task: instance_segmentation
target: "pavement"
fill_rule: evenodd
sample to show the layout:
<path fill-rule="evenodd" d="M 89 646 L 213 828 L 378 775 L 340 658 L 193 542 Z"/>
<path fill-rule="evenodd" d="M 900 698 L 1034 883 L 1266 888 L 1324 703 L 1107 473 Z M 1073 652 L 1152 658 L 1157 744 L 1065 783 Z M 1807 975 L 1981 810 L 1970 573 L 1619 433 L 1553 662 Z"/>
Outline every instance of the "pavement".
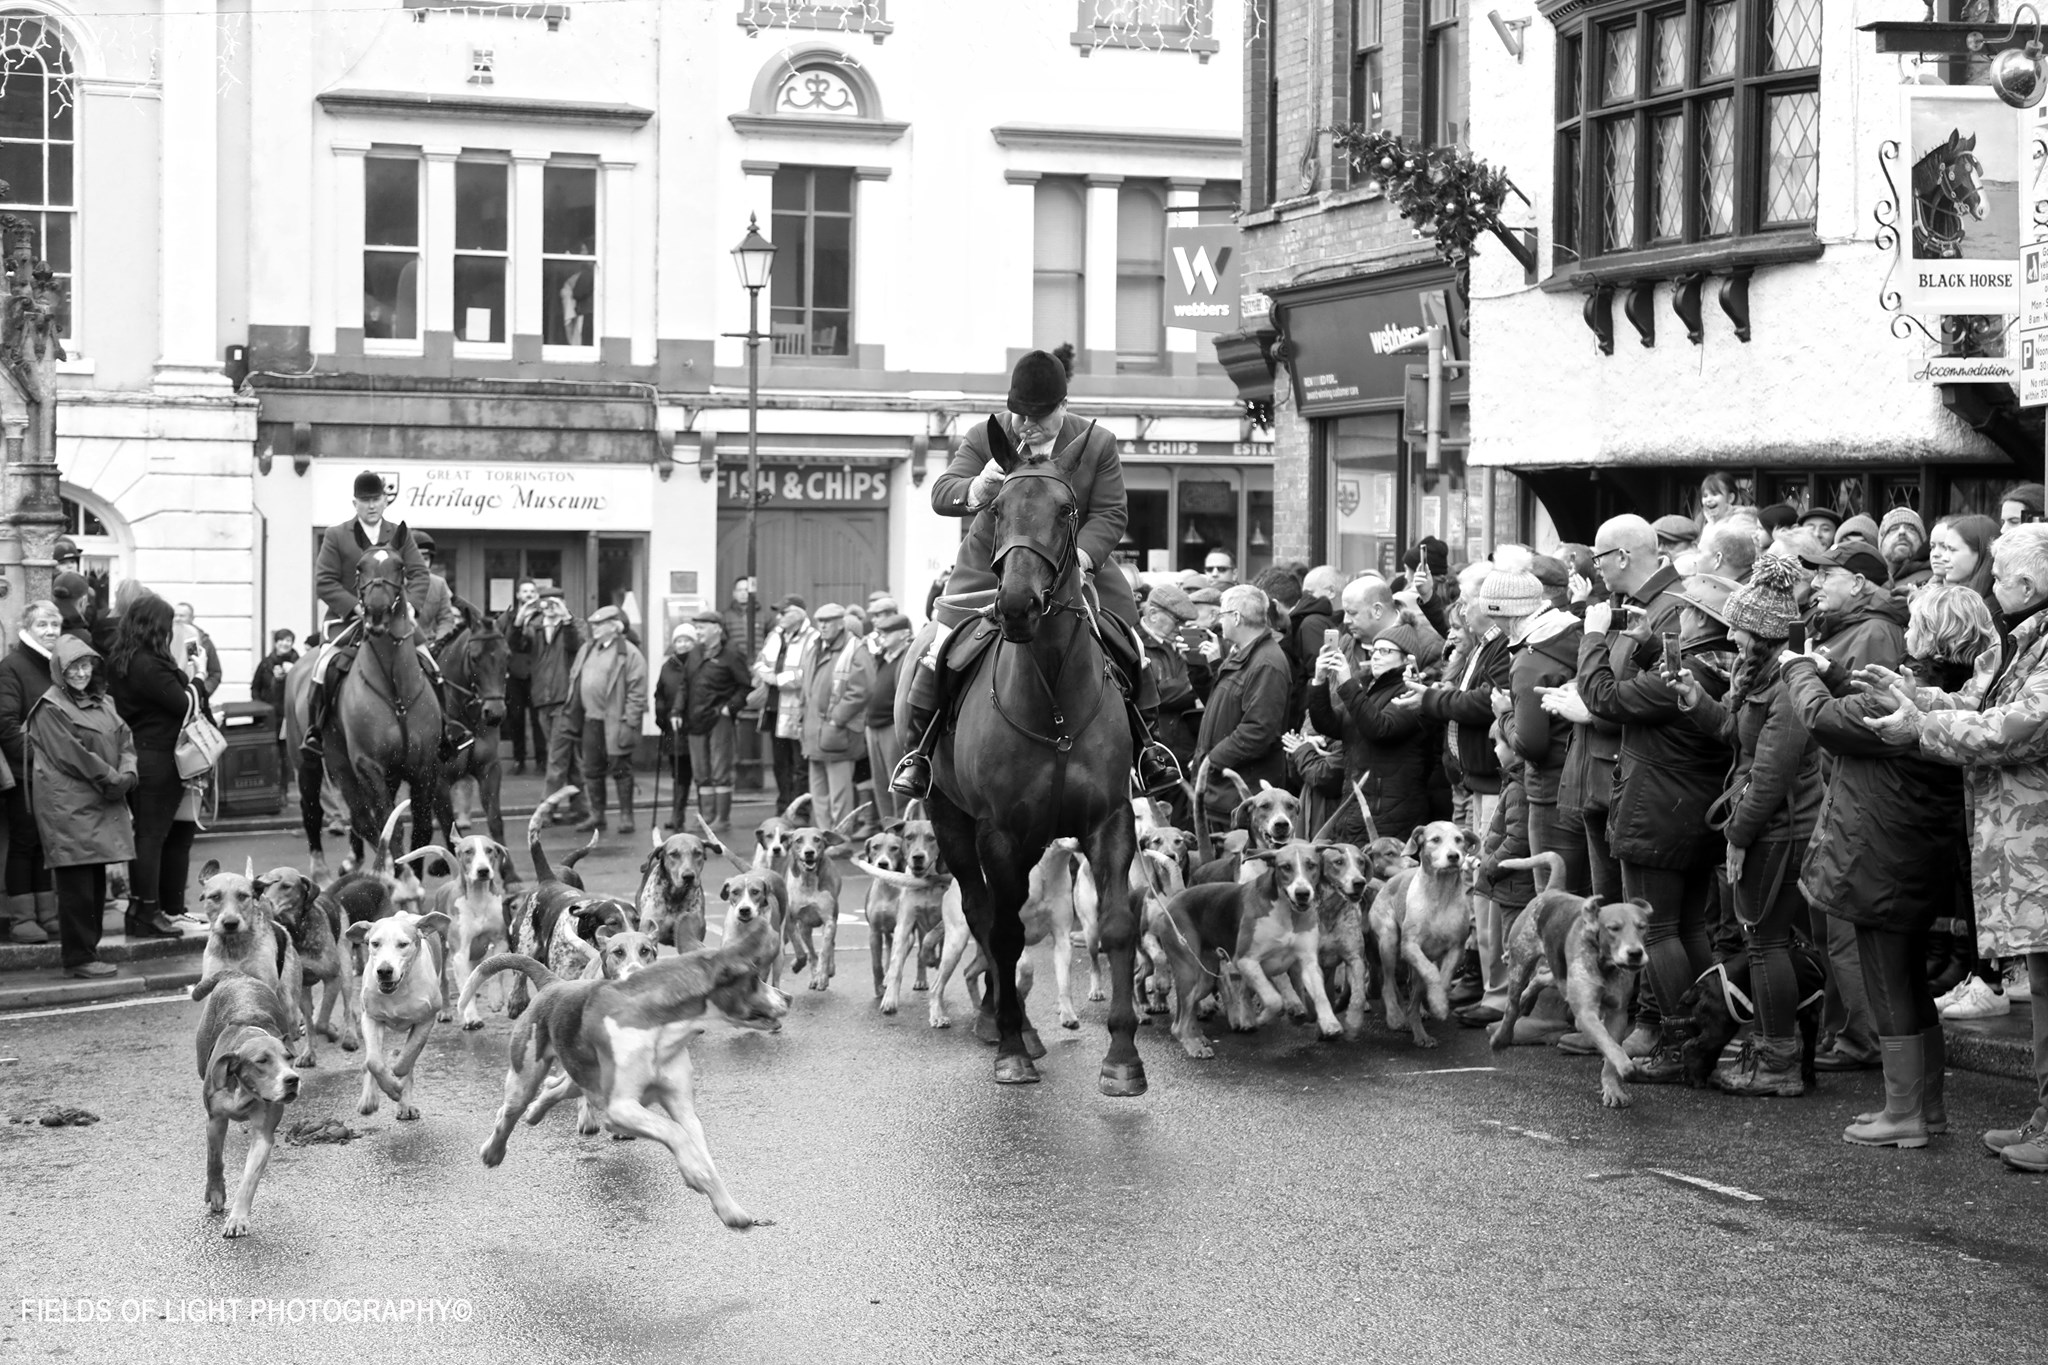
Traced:
<path fill-rule="evenodd" d="M 89 1002 L 188 986 L 197 980 L 198 957 L 204 946 L 203 926 L 189 925 L 184 941 L 128 941 L 122 933 L 119 910 L 109 910 L 100 952 L 103 958 L 122 967 L 121 975 L 99 981 L 72 981 L 61 972 L 56 944 L 33 948 L 0 943 L 0 1012 Z M 1945 1022 L 1950 1067 L 2021 1079 L 2032 1076 L 2031 1005 L 2016 1001 L 2009 1014 L 1995 1019 Z M 194 847 L 194 879 L 208 857 L 237 868 L 251 858 L 259 869 L 304 863 L 306 857 L 293 801 L 291 815 L 220 821 L 208 828 Z M 637 861 L 644 856 L 652 791 L 651 774 L 640 774 L 640 832 L 631 843 L 616 834 L 583 866 L 602 868 L 615 859 L 628 881 L 619 894 L 631 895 L 637 886 Z M 540 776 L 506 777 L 501 802 L 508 840 L 518 864 L 526 863 L 524 824 L 544 793 Z M 775 810 L 771 799 L 742 792 L 734 804 L 734 850 L 751 849 L 754 829 Z M 865 894 L 865 879 L 849 871 L 844 905 L 857 908 Z M 572 842 L 566 826 L 550 842 L 551 849 Z M 339 861 L 343 842 L 328 838 L 330 858 Z"/>
<path fill-rule="evenodd" d="M 2033 1359 L 2048 1321 L 2048 1180 L 2009 1171 L 1977 1151 L 1976 1131 L 2023 1114 L 2031 1091 L 2005 1078 L 1958 1073 L 1947 1086 L 1955 1132 L 1914 1153 L 1848 1147 L 1838 1129 L 1881 1096 L 1876 1075 L 1828 1076 L 1802 1101 L 1743 1100 L 1707 1091 L 1640 1087 L 1625 1112 L 1597 1104 L 1598 1061 L 1532 1046 L 1494 1054 L 1479 1031 L 1434 1025 L 1441 1046 L 1424 1052 L 1373 1018 L 1359 1041 L 1323 1043 L 1293 1024 L 1236 1036 L 1211 1026 L 1216 1058 L 1189 1060 L 1155 1022 L 1139 1033 L 1152 1088 L 1142 1099 L 1104 1099 L 1095 1088 L 1107 1007 L 1083 1001 L 1078 1031 L 1053 1027 L 1047 964 L 1029 1001 L 1049 1048 L 1038 1087 L 999 1088 L 969 1027 L 929 1028 L 923 995 L 885 1019 L 869 991 L 863 926 L 842 923 L 839 977 L 823 992 L 795 976 L 787 1027 L 772 1037 L 714 1024 L 697 1043 L 697 1106 L 719 1170 L 741 1205 L 775 1225 L 728 1233 L 655 1144 L 577 1135 L 571 1105 L 514 1134 L 504 1166 L 487 1170 L 476 1157 L 499 1101 L 510 1024 L 493 1014 L 479 1032 L 436 1027 L 414 1078 L 419 1122 L 358 1113 L 359 1059 L 325 1042 L 286 1121 L 320 1123 L 344 1143 L 280 1144 L 256 1199 L 250 1237 L 227 1242 L 201 1202 L 204 1130 L 191 1040 L 200 1007 L 172 993 L 0 1017 L 0 1113 L 20 1121 L 75 1107 L 98 1117 L 89 1127 L 0 1122 L 0 1168 L 23 1173 L 0 1204 L 0 1360 L 582 1361 L 915 1362 L 1402 1361 L 1836 1362 Z M 594 870 L 607 889 L 631 870 L 616 854 Z M 231 1180 L 247 1137 L 229 1133 Z"/>

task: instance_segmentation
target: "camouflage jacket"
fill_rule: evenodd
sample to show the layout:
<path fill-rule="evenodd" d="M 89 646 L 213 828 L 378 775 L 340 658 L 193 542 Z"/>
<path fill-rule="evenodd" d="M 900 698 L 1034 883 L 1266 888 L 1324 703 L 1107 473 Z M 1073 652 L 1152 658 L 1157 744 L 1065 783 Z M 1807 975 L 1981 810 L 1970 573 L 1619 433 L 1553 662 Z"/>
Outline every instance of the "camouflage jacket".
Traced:
<path fill-rule="evenodd" d="M 1971 855 L 1979 953 L 1997 957 L 2048 951 L 2048 611 L 2022 621 L 2012 636 L 2013 665 L 2001 671 L 2001 650 L 1991 649 L 1978 659 L 1972 679 L 1958 694 L 1921 690 L 1922 718 L 1919 742 L 1925 755 L 1964 767 L 1971 812 Z"/>

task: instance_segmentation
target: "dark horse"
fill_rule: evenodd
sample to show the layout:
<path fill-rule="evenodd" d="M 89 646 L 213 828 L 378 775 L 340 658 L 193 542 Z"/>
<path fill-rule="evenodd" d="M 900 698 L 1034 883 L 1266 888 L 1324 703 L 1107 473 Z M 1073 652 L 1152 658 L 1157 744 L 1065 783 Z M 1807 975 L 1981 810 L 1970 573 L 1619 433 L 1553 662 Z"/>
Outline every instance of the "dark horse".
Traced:
<path fill-rule="evenodd" d="M 1918 160 L 1912 168 L 1911 187 L 1914 203 L 1914 256 L 1924 259 L 1959 257 L 1966 230 L 1963 214 L 1981 221 L 1987 208 L 1978 182 L 1983 168 L 1974 154 L 1977 136 L 1961 137 L 1959 129 L 1952 129 L 1950 137 Z"/>
<path fill-rule="evenodd" d="M 929 813 L 946 862 L 957 878 L 967 924 L 990 965 L 991 999 L 980 1002 L 979 1032 L 996 1032 L 995 1080 L 1005 1085 L 1038 1081 L 1032 1057 L 1043 1055 L 1018 993 L 1016 969 L 1024 948 L 1023 908 L 1031 869 L 1054 838 L 1079 839 L 1097 887 L 1101 944 L 1111 963 L 1110 1045 L 1101 1069 L 1100 1088 L 1110 1096 L 1137 1096 L 1147 1087 L 1136 1045 L 1133 976 L 1137 922 L 1128 891 L 1136 838 L 1129 794 L 1132 739 L 1120 691 L 1088 617 L 1076 552 L 1079 512 L 1074 491 L 1059 463 L 1021 465 L 1000 421 L 989 420 L 990 449 L 1009 474 L 993 502 L 993 565 L 999 578 L 993 608 L 1002 636 L 957 684 L 963 698 L 952 728 L 935 752 Z"/>
<path fill-rule="evenodd" d="M 510 642 L 487 615 L 449 636 L 434 650 L 457 717 L 474 735 L 473 745 L 443 765 L 441 799 L 435 810 L 435 821 L 451 843 L 455 837 L 453 826 L 453 790 L 458 781 L 472 776 L 476 780 L 491 837 L 502 846 L 504 842 L 499 751 L 502 724 L 506 715 L 505 696 Z"/>
<path fill-rule="evenodd" d="M 405 595 L 402 560 L 387 550 L 375 548 L 359 562 L 356 586 L 364 621 L 364 637 L 353 667 L 342 681 L 326 721 L 323 744 L 327 771 L 339 788 L 351 814 L 351 847 L 359 863 L 366 845 L 375 844 L 396 802 L 400 784 L 408 786 L 416 817 L 412 822 L 411 849 L 425 847 L 431 839 L 432 812 L 443 804 L 439 751 L 444 723 L 440 701 L 416 650 L 417 623 Z M 307 821 L 307 836 L 317 866 L 324 863 L 317 818 Z M 317 817 L 317 792 L 310 803 Z"/>

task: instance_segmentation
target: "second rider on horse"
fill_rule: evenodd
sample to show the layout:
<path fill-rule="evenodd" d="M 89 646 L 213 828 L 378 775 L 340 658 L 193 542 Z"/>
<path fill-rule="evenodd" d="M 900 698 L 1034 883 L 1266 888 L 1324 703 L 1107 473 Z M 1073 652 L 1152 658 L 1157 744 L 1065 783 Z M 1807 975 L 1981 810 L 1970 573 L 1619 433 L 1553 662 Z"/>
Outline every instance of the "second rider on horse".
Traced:
<path fill-rule="evenodd" d="M 1081 510 L 1076 555 L 1104 645 L 1121 678 L 1131 719 L 1138 786 L 1149 795 L 1175 789 L 1182 777 L 1170 750 L 1152 738 L 1149 713 L 1157 710 L 1157 693 L 1137 637 L 1137 610 L 1130 583 L 1111 555 L 1123 537 L 1128 515 L 1124 482 L 1115 439 L 1098 424 L 1067 413 L 1068 366 L 1052 353 L 1028 351 L 1014 368 L 1003 420 L 1023 464 L 1056 463 L 1072 487 Z M 910 724 L 919 741 L 897 766 L 890 787 L 905 796 L 927 797 L 931 787 L 931 756 L 944 725 L 945 644 L 954 628 L 978 615 L 982 599 L 991 599 L 999 581 L 993 563 L 994 515 L 988 511 L 1007 473 L 993 460 L 985 428 L 977 423 L 966 433 L 945 473 L 933 481 L 932 506 L 940 515 L 973 518 L 934 616 L 938 629 L 910 687 Z"/>
<path fill-rule="evenodd" d="M 365 630 L 357 592 L 357 567 L 370 551 L 381 548 L 401 558 L 406 599 L 415 623 L 425 620 L 432 572 L 418 542 L 404 523 L 389 523 L 383 518 L 390 497 L 382 475 L 366 470 L 357 476 L 352 487 L 355 515 L 343 524 L 329 527 L 323 535 L 315 570 L 315 589 L 331 620 L 346 622 L 322 654 L 311 693 L 304 751 L 311 757 L 323 756 L 325 724 L 342 677 L 351 667 Z M 420 633 L 417 646 L 422 666 L 440 698 L 444 725 L 441 753 L 444 760 L 462 752 L 474 739 L 459 722 L 425 632 Z"/>

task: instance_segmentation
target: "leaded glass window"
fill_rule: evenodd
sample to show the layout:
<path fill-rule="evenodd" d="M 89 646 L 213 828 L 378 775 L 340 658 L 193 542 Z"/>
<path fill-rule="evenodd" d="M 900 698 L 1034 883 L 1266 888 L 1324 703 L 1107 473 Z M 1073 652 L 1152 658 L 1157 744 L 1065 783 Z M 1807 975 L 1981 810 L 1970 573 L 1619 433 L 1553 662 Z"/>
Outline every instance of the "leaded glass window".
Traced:
<path fill-rule="evenodd" d="M 1648 4 L 1600 0 L 1560 28 L 1558 51 L 1556 241 L 1580 259 L 1812 226 L 1817 214 L 1821 0 L 1665 0 Z"/>

